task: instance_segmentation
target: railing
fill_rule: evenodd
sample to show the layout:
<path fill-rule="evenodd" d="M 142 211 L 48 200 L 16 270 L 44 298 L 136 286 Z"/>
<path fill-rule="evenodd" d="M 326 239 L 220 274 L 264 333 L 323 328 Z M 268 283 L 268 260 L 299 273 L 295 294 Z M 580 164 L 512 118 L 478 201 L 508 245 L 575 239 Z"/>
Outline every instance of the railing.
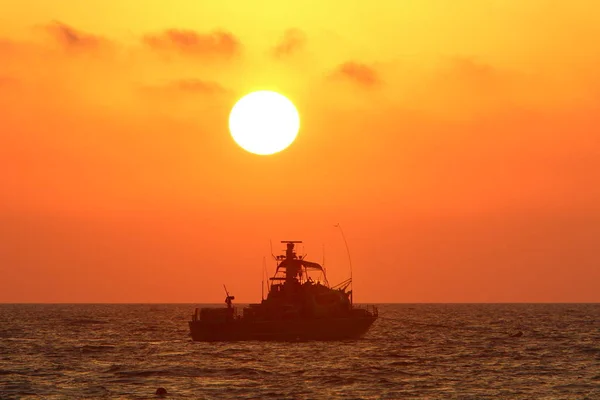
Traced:
<path fill-rule="evenodd" d="M 194 312 L 192 315 L 192 321 L 211 320 L 224 318 L 228 320 L 231 319 L 238 319 L 242 318 L 243 314 L 243 307 L 234 306 L 230 308 L 220 306 L 216 307 L 209 307 L 195 308 Z"/>
<path fill-rule="evenodd" d="M 378 310 L 377 306 L 373 305 L 359 304 L 361 305 L 354 304 L 353 307 L 355 309 L 360 309 L 365 310 L 370 313 L 374 316 L 378 317 Z"/>
<path fill-rule="evenodd" d="M 378 310 L 377 306 L 373 305 L 361 304 L 354 304 L 351 309 L 363 310 L 368 313 L 375 317 L 378 317 Z M 243 318 L 244 314 L 244 310 L 245 306 L 233 306 L 230 312 L 225 318 L 230 319 L 239 319 Z M 194 310 L 194 314 L 192 314 L 192 321 L 198 321 L 203 319 L 200 314 L 201 314 L 201 308 L 197 308 Z M 209 309 L 215 309 L 228 310 L 224 307 L 206 307 Z"/>

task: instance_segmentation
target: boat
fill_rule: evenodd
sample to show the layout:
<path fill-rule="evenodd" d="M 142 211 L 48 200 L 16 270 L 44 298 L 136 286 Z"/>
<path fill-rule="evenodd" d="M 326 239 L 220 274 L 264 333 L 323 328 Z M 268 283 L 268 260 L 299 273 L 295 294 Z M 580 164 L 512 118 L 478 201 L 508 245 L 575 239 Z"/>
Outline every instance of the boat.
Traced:
<path fill-rule="evenodd" d="M 280 241 L 286 245 L 285 254 L 274 257 L 277 264 L 274 276 L 270 278 L 267 297 L 257 304 L 251 304 L 245 307 L 237 307 L 233 305 L 234 296 L 230 295 L 226 288 L 225 307 L 214 307 L 196 308 L 189 323 L 192 340 L 205 342 L 258 340 L 267 341 L 303 341 L 316 340 L 323 341 L 357 339 L 364 336 L 378 317 L 377 306 L 358 306 L 352 303 L 351 277 L 337 285 L 330 287 L 326 277 L 326 272 L 322 265 L 306 260 L 304 256 L 296 254 L 295 246 L 302 241 Z"/>

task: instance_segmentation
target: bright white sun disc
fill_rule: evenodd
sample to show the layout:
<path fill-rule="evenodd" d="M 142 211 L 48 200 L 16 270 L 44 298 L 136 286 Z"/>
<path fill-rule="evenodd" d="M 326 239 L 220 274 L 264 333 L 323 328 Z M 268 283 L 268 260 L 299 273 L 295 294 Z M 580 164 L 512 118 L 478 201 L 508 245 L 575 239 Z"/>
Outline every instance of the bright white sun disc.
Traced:
<path fill-rule="evenodd" d="M 230 113 L 229 120 L 230 133 L 237 144 L 249 152 L 261 155 L 268 155 L 281 151 L 290 145 L 295 139 L 299 131 L 300 121 L 298 113 L 292 102 L 284 96 L 276 92 L 270 91 L 257 91 L 246 95 L 235 104 Z"/>

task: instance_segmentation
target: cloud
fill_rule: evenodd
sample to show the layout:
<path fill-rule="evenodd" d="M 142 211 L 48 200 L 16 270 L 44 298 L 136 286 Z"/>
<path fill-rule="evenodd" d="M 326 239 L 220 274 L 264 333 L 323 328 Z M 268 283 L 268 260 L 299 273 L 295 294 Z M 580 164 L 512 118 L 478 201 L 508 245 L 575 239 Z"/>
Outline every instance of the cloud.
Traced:
<path fill-rule="evenodd" d="M 197 79 L 180 79 L 167 82 L 166 84 L 156 85 L 143 85 L 140 89 L 146 93 L 150 93 L 164 95 L 168 94 L 173 95 L 189 94 L 204 95 L 218 95 L 228 93 L 230 91 L 217 82 Z"/>
<path fill-rule="evenodd" d="M 152 34 L 144 36 L 142 40 L 144 44 L 156 51 L 169 52 L 175 52 L 183 55 L 200 56 L 216 56 L 229 57 L 233 56 L 239 52 L 241 45 L 239 39 L 231 33 L 223 31 L 215 31 L 204 34 L 191 30 L 168 29 L 158 34 Z"/>
<path fill-rule="evenodd" d="M 440 75 L 441 79 L 456 81 L 470 86 L 474 89 L 481 90 L 500 89 L 506 81 L 507 76 L 501 76 L 508 72 L 502 73 L 496 68 L 490 64 L 478 61 L 475 58 L 458 56 L 448 60 L 443 69 Z"/>
<path fill-rule="evenodd" d="M 169 85 L 170 88 L 178 90 L 185 92 L 194 93 L 215 94 L 227 92 L 228 90 L 218 83 L 213 81 L 206 81 L 195 79 L 184 79 L 171 82 Z"/>
<path fill-rule="evenodd" d="M 420 97 L 424 104 L 441 112 L 460 117 L 489 112 L 505 112 L 516 109 L 531 109 L 547 103 L 549 97 L 557 97 L 547 95 L 554 90 L 547 80 L 538 74 L 531 74 L 516 70 L 500 65 L 490 63 L 472 56 L 456 56 L 443 59 L 423 85 L 421 91 L 413 95 Z M 435 89 L 435 96 L 430 95 Z"/>
<path fill-rule="evenodd" d="M 86 50 L 96 50 L 106 46 L 109 44 L 109 40 L 101 36 L 95 35 L 81 31 L 59 21 L 54 21 L 47 25 L 43 26 L 43 28 L 54 40 L 67 49 Z"/>
<path fill-rule="evenodd" d="M 277 58 L 281 58 L 292 55 L 302 49 L 305 45 L 306 41 L 306 37 L 303 31 L 299 29 L 294 28 L 286 30 L 283 36 L 279 43 L 272 49 L 273 56 Z"/>
<path fill-rule="evenodd" d="M 331 77 L 338 79 L 343 79 L 351 81 L 359 85 L 367 87 L 373 87 L 380 83 L 379 75 L 375 69 L 365 64 L 350 61 L 339 65 L 333 73 Z"/>

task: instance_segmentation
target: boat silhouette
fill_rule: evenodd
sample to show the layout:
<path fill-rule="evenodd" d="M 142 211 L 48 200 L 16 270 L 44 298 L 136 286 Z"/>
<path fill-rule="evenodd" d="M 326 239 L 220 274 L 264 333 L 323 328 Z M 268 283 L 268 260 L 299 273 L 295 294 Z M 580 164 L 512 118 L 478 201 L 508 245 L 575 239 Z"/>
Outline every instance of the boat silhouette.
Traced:
<path fill-rule="evenodd" d="M 194 341 L 231 341 L 254 340 L 280 341 L 333 340 L 356 339 L 364 335 L 379 316 L 376 306 L 354 306 L 352 299 L 352 291 L 348 289 L 352 282 L 351 278 L 333 287 L 329 286 L 324 269 L 320 264 L 306 260 L 303 256 L 297 256 L 294 246 L 302 241 L 282 241 L 286 246 L 285 254 L 275 257 L 277 264 L 276 272 L 270 279 L 268 295 L 260 303 L 241 308 L 232 306 L 234 298 L 226 290 L 225 308 L 196 308 L 189 325 L 191 336 Z M 313 280 L 312 276 L 316 271 L 322 279 Z"/>

